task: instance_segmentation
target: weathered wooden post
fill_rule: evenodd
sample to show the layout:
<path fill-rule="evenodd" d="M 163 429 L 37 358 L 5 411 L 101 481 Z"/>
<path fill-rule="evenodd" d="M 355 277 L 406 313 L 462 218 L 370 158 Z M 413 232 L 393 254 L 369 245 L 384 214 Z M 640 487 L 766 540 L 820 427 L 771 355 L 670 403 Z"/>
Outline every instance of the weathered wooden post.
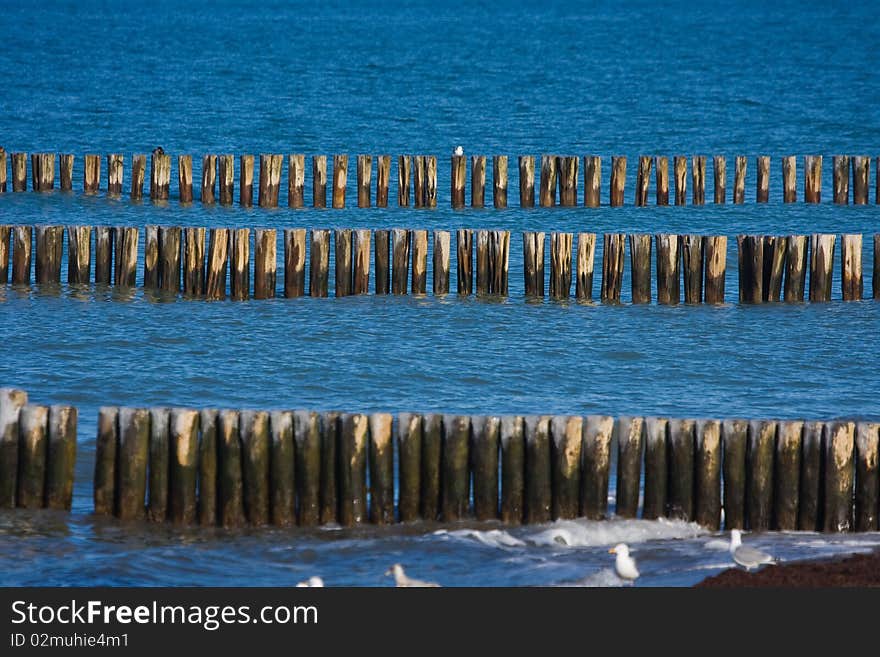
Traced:
<path fill-rule="evenodd" d="M 680 235 L 679 240 L 679 247 L 681 251 L 681 257 L 684 274 L 684 291 L 685 303 L 701 303 L 703 294 L 703 269 L 704 265 L 703 248 L 703 238 L 698 235 Z M 658 283 L 660 279 L 658 274 Z"/>
<path fill-rule="evenodd" d="M 470 490 L 469 483 L 469 446 L 471 429 L 469 416 L 444 415 L 442 421 L 442 453 L 441 466 L 442 470 L 441 499 L 441 517 L 444 522 L 459 520 L 467 516 L 469 509 Z"/>
<path fill-rule="evenodd" d="M 152 152 L 151 159 L 150 196 L 151 200 L 156 201 L 167 201 L 169 197 L 171 166 L 171 156 L 165 153 L 163 149 L 159 147 Z M 98 156 L 95 156 L 96 167 L 100 168 L 100 160 Z M 88 156 L 86 156 L 87 160 L 86 172 L 88 172 Z M 95 177 L 96 182 L 99 178 L 99 172 Z"/>
<path fill-rule="evenodd" d="M 473 231 L 469 229 L 457 229 L 456 234 L 457 256 L 457 295 L 468 296 L 473 293 Z"/>
<path fill-rule="evenodd" d="M 204 293 L 206 276 L 205 263 L 205 245 L 206 229 L 202 227 L 187 227 L 184 232 L 184 261 L 183 290 L 184 294 L 190 297 L 201 297 Z"/>
<path fill-rule="evenodd" d="M 472 416 L 470 421 L 472 429 L 471 435 L 470 456 L 473 484 L 473 498 L 474 516 L 478 521 L 495 520 L 499 515 L 499 455 L 500 417 Z"/>
<path fill-rule="evenodd" d="M 332 207 L 335 209 L 340 209 L 345 207 L 345 201 L 347 181 L 347 177 L 348 155 L 333 155 L 333 174 L 332 197 Z"/>
<path fill-rule="evenodd" d="M 539 202 L 541 207 L 553 207 L 556 203 L 557 171 L 556 167 L 557 158 L 551 155 L 541 155 L 540 184 Z"/>
<path fill-rule="evenodd" d="M 170 448 L 170 470 L 168 480 L 168 516 L 172 523 L 183 525 L 193 525 L 197 520 L 198 503 L 197 496 L 199 448 L 199 412 L 191 409 L 176 408 L 171 410 L 168 420 L 168 441 Z"/>
<path fill-rule="evenodd" d="M 411 171 L 411 157 L 402 155 L 398 157 L 398 205 L 401 207 L 408 207 L 410 203 Z"/>
<path fill-rule="evenodd" d="M 427 265 L 428 237 L 427 230 L 416 229 L 411 231 L 412 253 L 412 266 L 411 293 L 422 295 L 426 294 L 427 288 Z"/>
<path fill-rule="evenodd" d="M 257 228 L 254 233 L 255 254 L 254 261 L 254 299 L 260 299 L 275 298 L 277 272 L 277 231 L 273 229 L 261 229 Z"/>
<path fill-rule="evenodd" d="M 352 295 L 352 233 L 351 229 L 335 229 L 334 234 L 335 258 L 335 296 L 339 297 Z"/>
<path fill-rule="evenodd" d="M 705 196 L 706 156 L 692 156 L 692 203 L 695 205 L 701 205 L 705 204 Z"/>
<path fill-rule="evenodd" d="M 12 192 L 24 192 L 27 188 L 27 154 L 14 152 L 11 156 L 12 166 Z"/>
<path fill-rule="evenodd" d="M 315 155 L 312 159 L 313 191 L 313 207 L 318 208 L 326 208 L 326 197 L 327 177 L 326 170 L 327 160 L 325 155 Z"/>
<path fill-rule="evenodd" d="M 7 155 L 4 148 L 0 146 L 0 193 L 7 193 Z M 62 157 L 62 164 L 63 162 L 63 154 Z"/>
<path fill-rule="evenodd" d="M 100 155 L 94 154 L 86 154 L 84 157 L 84 165 L 83 190 L 85 194 L 98 194 L 100 186 L 100 174 L 101 160 Z"/>
<path fill-rule="evenodd" d="M 852 175 L 853 203 L 857 205 L 863 205 L 868 203 L 869 188 L 870 158 L 867 156 L 852 156 Z"/>
<path fill-rule="evenodd" d="M 504 155 L 493 156 L 493 204 L 496 209 L 500 209 L 507 208 L 508 202 L 508 156 Z"/>
<path fill-rule="evenodd" d="M 241 207 L 252 207 L 253 203 L 254 158 L 254 156 L 249 154 L 240 155 L 239 162 L 239 202 Z"/>
<path fill-rule="evenodd" d="M 804 292 L 806 288 L 806 281 L 808 248 L 807 235 L 791 235 L 786 238 L 786 266 L 784 286 L 784 302 L 800 302 L 804 300 Z"/>
<path fill-rule="evenodd" d="M 523 418 L 512 416 L 501 417 L 500 432 L 501 464 L 501 521 L 506 524 L 519 524 L 523 521 L 525 498 L 525 444 Z"/>
<path fill-rule="evenodd" d="M 95 515 L 112 516 L 115 512 L 116 482 L 116 465 L 118 438 L 118 409 L 114 407 L 101 407 L 98 413 L 94 475 L 93 498 L 94 511 Z"/>
<path fill-rule="evenodd" d="M 592 300 L 595 246 L 596 236 L 594 233 L 578 233 L 576 285 L 576 299 L 583 301 L 588 301 Z"/>
<path fill-rule="evenodd" d="M 744 156 L 736 156 L 735 161 L 735 173 L 733 199 L 734 204 L 743 204 L 745 200 L 745 181 L 747 170 L 747 158 Z"/>
<path fill-rule="evenodd" d="M 380 525 L 392 524 L 395 520 L 394 505 L 394 471 L 392 433 L 393 417 L 388 413 L 375 413 L 369 416 L 369 469 L 370 473 L 369 486 L 370 497 L 369 512 L 370 523 Z"/>
<path fill-rule="evenodd" d="M 554 416 L 550 422 L 550 451 L 552 466 L 551 472 L 552 500 L 551 519 L 573 519 L 579 516 L 580 509 L 581 469 L 581 453 L 583 441 L 583 418 L 579 416 Z"/>
<path fill-rule="evenodd" d="M 306 229 L 285 229 L 284 236 L 285 257 L 284 261 L 285 283 L 284 287 L 285 297 L 290 298 L 299 297 L 305 295 Z"/>
<path fill-rule="evenodd" d="M 831 301 L 831 294 L 833 271 L 833 260 L 836 235 L 831 234 L 812 234 L 811 239 L 810 262 L 810 286 L 809 297 L 811 302 L 826 301 Z"/>
<path fill-rule="evenodd" d="M 769 202 L 769 188 L 770 166 L 770 156 L 758 156 L 756 159 L 756 203 L 765 203 Z"/>
<path fill-rule="evenodd" d="M 497 230 L 489 232 L 489 294 L 508 296 L 508 281 L 510 232 L 505 230 Z"/>
<path fill-rule="evenodd" d="M 328 293 L 329 263 L 330 231 L 326 229 L 311 229 L 310 234 L 310 265 L 309 288 L 309 297 L 327 297 Z"/>
<path fill-rule="evenodd" d="M 70 511 L 72 503 L 76 454 L 77 424 L 77 408 L 70 406 L 52 405 L 49 410 L 45 497 L 45 508 Z"/>
<path fill-rule="evenodd" d="M 207 259 L 205 283 L 205 298 L 212 300 L 225 299 L 226 293 L 227 268 L 230 236 L 230 230 L 225 228 L 211 228 Z"/>
<path fill-rule="evenodd" d="M 636 206 L 646 206 L 647 202 L 653 159 L 649 156 L 639 156 L 639 162 L 637 176 L 636 196 L 635 203 Z"/>
<path fill-rule="evenodd" d="M 391 270 L 390 249 L 390 231 L 386 229 L 380 229 L 375 231 L 374 261 L 375 265 L 375 294 L 380 295 L 386 295 L 390 293 Z"/>
<path fill-rule="evenodd" d="M 669 204 L 669 161 L 667 156 L 656 156 L 654 161 L 656 188 L 656 205 L 665 206 Z"/>
<path fill-rule="evenodd" d="M 484 295 L 489 293 L 490 281 L 490 266 L 489 262 L 490 254 L 489 243 L 490 231 L 484 230 L 478 230 L 476 236 L 475 256 L 476 268 L 476 293 L 479 295 Z"/>
<path fill-rule="evenodd" d="M 391 155 L 378 155 L 377 160 L 376 189 L 376 207 L 386 208 L 388 205 L 391 169 Z"/>
<path fill-rule="evenodd" d="M 357 168 L 357 202 L 359 208 L 367 208 L 371 206 L 370 193 L 372 174 L 372 156 L 362 154 L 357 156 L 356 166 Z"/>
<path fill-rule="evenodd" d="M 481 155 L 476 155 L 471 157 L 471 207 L 476 208 L 483 208 L 485 205 L 486 164 L 486 157 Z"/>
<path fill-rule="evenodd" d="M 159 286 L 164 292 L 179 293 L 181 286 L 181 228 L 177 226 L 161 226 L 159 230 Z"/>
<path fill-rule="evenodd" d="M 777 423 L 772 421 L 751 420 L 749 424 L 746 477 L 747 484 L 746 501 L 746 517 L 748 530 L 763 531 L 770 529 L 772 516 L 772 497 L 774 482 L 774 454 L 776 450 L 776 437 Z"/>
<path fill-rule="evenodd" d="M 785 259 L 787 252 L 787 238 L 780 236 L 763 236 L 763 262 L 762 295 L 763 301 L 780 301 L 782 297 L 783 276 L 785 268 Z"/>
<path fill-rule="evenodd" d="M 632 303 L 636 304 L 651 303 L 651 264 L 652 240 L 650 234 L 629 234 L 631 269 L 631 281 Z"/>
<path fill-rule="evenodd" d="M 833 173 L 833 202 L 836 204 L 849 204 L 849 178 L 850 160 L 849 156 L 843 155 L 836 155 L 832 157 Z"/>
<path fill-rule="evenodd" d="M 54 189 L 55 153 L 33 153 L 31 157 L 32 187 L 34 191 L 43 192 L 48 192 Z"/>
<path fill-rule="evenodd" d="M 453 154 L 451 157 L 451 204 L 454 209 L 462 209 L 465 205 L 466 166 L 466 156 Z"/>
<path fill-rule="evenodd" d="M 820 203 L 821 199 L 822 173 L 822 156 L 804 156 L 804 200 L 808 203 Z"/>
<path fill-rule="evenodd" d="M 109 154 L 107 157 L 107 186 L 108 194 L 114 196 L 120 196 L 123 190 L 124 154 Z"/>
<path fill-rule="evenodd" d="M 237 300 L 247 299 L 250 294 L 250 229 L 245 228 L 231 230 L 231 236 L 232 242 L 230 254 L 230 298 Z"/>
<path fill-rule="evenodd" d="M 136 278 L 139 232 L 137 227 L 124 227 L 115 229 L 117 231 L 115 247 L 114 268 L 114 285 L 121 287 L 135 288 Z"/>
<path fill-rule="evenodd" d="M 218 458 L 219 454 L 218 439 L 218 411 L 214 409 L 202 409 L 199 414 L 199 424 L 200 434 L 198 444 L 197 484 L 198 496 L 197 508 L 199 524 L 204 527 L 216 526 L 219 522 L 218 513 Z"/>
<path fill-rule="evenodd" d="M 243 497 L 246 516 L 250 526 L 264 526 L 270 522 L 270 466 L 271 440 L 269 426 L 269 414 L 264 411 L 251 411 L 247 410 L 240 413 L 239 424 L 241 446 Z"/>
<path fill-rule="evenodd" d="M 145 498 L 147 487 L 147 475 L 149 451 L 150 415 L 148 409 L 118 408 L 118 435 L 116 469 L 116 492 L 115 513 L 120 520 L 141 520 L 145 513 Z"/>
<path fill-rule="evenodd" d="M 748 448 L 748 422 L 744 420 L 733 419 L 722 421 L 723 471 L 723 493 L 724 525 L 726 530 L 737 528 L 742 529 L 746 528 L 746 459 Z"/>
<path fill-rule="evenodd" d="M 525 443 L 525 479 L 524 522 L 530 524 L 548 522 L 552 519 L 552 472 L 550 438 L 550 416 L 528 416 L 523 418 L 523 431 Z"/>
<path fill-rule="evenodd" d="M 694 519 L 695 421 L 688 419 L 675 419 L 668 421 L 668 469 L 667 500 L 666 517 L 690 521 Z"/>
<path fill-rule="evenodd" d="M 53 226 L 37 225 L 35 238 L 36 246 L 35 279 L 38 284 L 60 284 L 60 278 L 63 238 L 63 226 Z"/>
<path fill-rule="evenodd" d="M 572 244 L 572 233 L 551 233 L 550 274 L 550 297 L 559 300 L 568 299 L 570 295 L 571 284 Z"/>
<path fill-rule="evenodd" d="M 878 456 L 880 456 L 880 437 L 878 433 L 880 424 L 872 422 L 857 422 L 855 430 L 855 459 L 856 463 L 855 484 L 855 520 L 854 529 L 858 532 L 877 531 L 880 527 L 878 523 L 880 488 L 880 468 L 878 468 Z"/>
<path fill-rule="evenodd" d="M 425 156 L 413 156 L 413 186 L 414 208 L 423 208 L 425 205 L 425 177 L 426 173 L 425 160 Z"/>
<path fill-rule="evenodd" d="M 613 207 L 624 205 L 624 197 L 626 177 L 626 169 L 627 161 L 626 156 L 614 156 L 612 159 L 612 166 L 610 188 L 610 205 Z"/>
<path fill-rule="evenodd" d="M 399 413 L 395 440 L 397 447 L 399 469 L 398 482 L 399 480 L 398 512 L 400 522 L 411 522 L 417 520 L 420 516 L 422 436 L 422 419 L 421 415 L 409 413 Z"/>
<path fill-rule="evenodd" d="M 146 225 L 144 230 L 145 234 L 144 251 L 143 280 L 143 287 L 148 290 L 154 290 L 159 288 L 160 274 L 159 235 L 159 226 L 155 225 Z"/>
<path fill-rule="evenodd" d="M 739 299 L 741 303 L 761 303 L 763 299 L 763 272 L 764 268 L 763 247 L 764 241 L 762 236 L 750 235 L 737 235 L 739 282 Z"/>
<path fill-rule="evenodd" d="M 833 421 L 825 424 L 823 436 L 824 450 L 824 532 L 849 532 L 853 526 L 853 512 L 854 438 L 855 426 L 853 422 L 843 421 Z"/>
<path fill-rule="evenodd" d="M 322 457 L 323 436 L 330 434 L 337 439 L 337 434 L 335 428 L 337 416 L 333 416 L 329 421 L 334 427 L 322 426 L 321 418 L 317 413 L 303 410 L 293 411 L 294 421 L 295 481 L 298 504 L 298 525 L 307 527 L 316 525 L 320 522 L 322 475 L 323 464 Z M 332 443 L 335 449 L 336 439 Z"/>
<path fill-rule="evenodd" d="M 193 199 L 192 155 L 178 155 L 178 177 L 179 199 L 179 203 L 191 203 Z"/>
<path fill-rule="evenodd" d="M 20 419 L 20 411 L 27 404 L 28 398 L 26 391 L 10 388 L 0 388 L 0 509 L 10 509 L 15 508 L 18 479 Z"/>
<path fill-rule="evenodd" d="M 862 234 L 845 234 L 841 235 L 842 254 L 841 263 L 842 287 L 842 297 L 844 301 L 861 300 L 863 295 L 862 258 Z"/>
<path fill-rule="evenodd" d="M 703 240 L 704 261 L 705 265 L 704 280 L 704 302 L 710 304 L 719 304 L 724 303 L 726 270 L 727 236 L 705 236 Z"/>
<path fill-rule="evenodd" d="M 680 303 L 681 285 L 681 260 L 679 256 L 679 240 L 677 235 L 657 233 L 655 237 L 656 244 L 657 298 L 659 304 L 669 304 L 674 305 Z"/>
<path fill-rule="evenodd" d="M 601 156 L 584 156 L 584 205 L 587 207 L 599 207 L 601 204 Z"/>
<path fill-rule="evenodd" d="M 269 414 L 270 452 L 268 458 L 270 466 L 269 479 L 269 507 L 271 511 L 271 525 L 288 528 L 296 524 L 295 451 L 293 421 L 293 413 L 289 411 L 274 411 Z M 204 425 L 202 429 L 204 437 Z"/>
<path fill-rule="evenodd" d="M 231 409 L 218 411 L 217 426 L 218 460 L 218 521 L 223 528 L 234 528 L 244 526 L 246 522 L 244 499 L 242 470 L 243 462 L 240 434 L 240 413 Z"/>
<path fill-rule="evenodd" d="M 524 208 L 529 208 L 534 207 L 535 184 L 534 183 L 534 156 L 519 156 L 518 160 L 519 176 L 520 206 Z"/>
<path fill-rule="evenodd" d="M 398 229 L 396 228 L 391 230 L 392 268 L 392 281 L 391 290 L 394 295 L 406 295 L 408 286 L 411 232 L 405 229 Z"/>
<path fill-rule="evenodd" d="M 11 226 L 5 225 L 0 225 L 0 285 L 7 285 L 9 277 L 9 262 L 10 244 Z"/>
<path fill-rule="evenodd" d="M 667 467 L 667 434 L 668 420 L 664 418 L 648 417 L 644 423 L 645 463 L 644 496 L 642 517 L 646 519 L 655 519 L 665 516 L 668 478 Z"/>
<path fill-rule="evenodd" d="M 288 154 L 288 207 L 291 208 L 299 209 L 304 207 L 305 172 L 305 154 Z"/>
<path fill-rule="evenodd" d="M 619 303 L 624 266 L 626 234 L 622 233 L 605 233 L 604 237 L 601 292 L 601 299 L 603 303 Z"/>
<path fill-rule="evenodd" d="M 68 285 L 88 285 L 90 279 L 91 257 L 91 242 L 92 228 L 88 226 L 68 226 L 67 230 L 68 238 Z M 4 255 L 0 252 L 0 266 L 6 261 Z M 5 283 L 4 277 L 0 271 L 0 282 Z M 0 236 L 0 245 L 2 245 L 2 236 Z"/>
<path fill-rule="evenodd" d="M 132 176 L 130 192 L 130 196 L 131 200 L 141 200 L 143 197 L 143 191 L 145 179 L 146 161 L 146 154 L 134 154 L 132 157 Z"/>
<path fill-rule="evenodd" d="M 422 519 L 433 522 L 439 518 L 441 506 L 441 465 L 443 450 L 443 416 L 438 414 L 427 414 L 423 416 L 422 437 L 422 452 L 420 509 Z"/>
<path fill-rule="evenodd" d="M 576 156 L 566 156 L 558 158 L 557 166 L 559 187 L 559 202 L 561 206 L 570 207 L 575 207 L 578 203 L 578 172 L 579 158 Z"/>
<path fill-rule="evenodd" d="M 823 469 L 823 442 L 824 422 L 805 422 L 803 429 L 800 480 L 799 478 L 799 495 L 797 529 L 803 531 L 816 531 L 822 529 L 821 518 L 823 487 L 822 473 Z"/>
<path fill-rule="evenodd" d="M 437 165 L 436 156 L 425 156 L 424 160 L 425 172 L 425 199 L 424 206 L 428 208 L 435 208 L 437 200 Z"/>
<path fill-rule="evenodd" d="M 200 195 L 200 201 L 204 204 L 214 204 L 216 197 L 215 193 L 217 176 L 217 155 L 209 154 L 202 157 Z"/>
<path fill-rule="evenodd" d="M 541 232 L 523 232 L 523 251 L 524 261 L 523 265 L 525 296 L 530 297 L 544 298 L 544 262 L 545 234 Z"/>
<path fill-rule="evenodd" d="M 234 157 L 231 153 L 218 156 L 219 199 L 220 205 L 232 205 L 234 202 L 234 179 L 235 175 L 234 166 Z"/>
<path fill-rule="evenodd" d="M 433 293 L 436 296 L 448 295 L 450 278 L 449 273 L 450 251 L 450 232 L 443 230 L 435 230 L 433 233 Z"/>
<path fill-rule="evenodd" d="M 13 233 L 12 246 L 13 244 L 12 259 L 12 285 L 29 285 L 31 280 L 32 244 L 33 246 L 33 230 L 31 226 L 17 225 L 12 228 Z"/>
<path fill-rule="evenodd" d="M 583 470 L 581 477 L 581 515 L 592 520 L 604 519 L 607 515 L 608 493 L 608 486 L 610 474 L 611 449 L 614 421 L 612 417 L 593 415 L 584 418 L 582 453 Z"/>
<path fill-rule="evenodd" d="M 60 178 L 59 182 L 61 191 L 72 191 L 73 187 L 73 178 L 74 154 L 59 154 L 59 158 Z M 6 177 L 5 152 L 0 152 L 0 192 L 6 192 Z M 120 164 L 119 171 L 119 180 L 121 185 L 122 168 Z"/>
<path fill-rule="evenodd" d="M 636 518 L 638 509 L 641 473 L 641 464 L 643 447 L 645 440 L 645 423 L 643 418 L 637 417 L 621 416 L 618 420 L 618 443 L 616 485 L 616 502 L 615 515 L 622 518 Z"/>
<path fill-rule="evenodd" d="M 113 279 L 112 259 L 115 249 L 116 229 L 108 226 L 95 226 L 95 283 L 101 285 L 110 285 Z"/>
<path fill-rule="evenodd" d="M 695 460 L 694 519 L 700 525 L 716 531 L 721 528 L 721 465 L 722 461 L 721 424 L 718 420 L 698 420 L 695 426 Z"/>
<path fill-rule="evenodd" d="M 713 156 L 714 202 L 715 204 L 724 204 L 726 200 L 726 160 L 724 156 Z"/>
<path fill-rule="evenodd" d="M 17 507 L 27 509 L 38 509 L 44 506 L 48 449 L 48 432 L 49 410 L 48 406 L 26 405 L 19 410 L 18 461 L 18 472 L 16 502 Z"/>
<path fill-rule="evenodd" d="M 794 203 L 797 199 L 796 176 L 796 156 L 785 156 L 782 160 L 783 194 L 783 199 L 784 203 Z"/>
<path fill-rule="evenodd" d="M 315 490 L 307 493 L 306 497 L 314 496 L 314 504 L 315 514 L 311 524 L 334 524 L 338 522 L 339 502 L 337 480 L 338 471 L 337 454 L 342 429 L 341 412 L 331 411 L 320 414 L 317 421 L 318 436 L 314 444 L 307 448 L 306 454 L 310 448 L 317 454 L 314 458 L 320 469 L 306 474 L 307 488 Z"/>
<path fill-rule="evenodd" d="M 687 158 L 684 156 L 674 156 L 675 201 L 675 206 L 686 205 L 687 181 Z"/>
<path fill-rule="evenodd" d="M 774 529 L 785 531 L 792 531 L 797 529 L 797 524 L 803 427 L 804 423 L 800 421 L 781 421 L 778 425 L 778 434 L 775 455 L 775 484 L 773 492 L 773 507 Z"/>

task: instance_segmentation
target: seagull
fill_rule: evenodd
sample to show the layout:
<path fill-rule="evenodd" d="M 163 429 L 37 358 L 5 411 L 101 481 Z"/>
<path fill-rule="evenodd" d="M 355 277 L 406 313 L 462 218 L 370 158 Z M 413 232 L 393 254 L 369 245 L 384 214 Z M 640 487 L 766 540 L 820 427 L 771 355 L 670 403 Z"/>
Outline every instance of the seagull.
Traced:
<path fill-rule="evenodd" d="M 609 553 L 616 555 L 615 564 L 615 571 L 620 578 L 631 583 L 640 576 L 634 560 L 630 555 L 628 546 L 622 543 L 609 550 Z"/>
<path fill-rule="evenodd" d="M 300 582 L 295 586 L 299 588 L 304 587 L 319 588 L 324 587 L 324 583 L 321 577 L 315 576 L 311 576 L 308 580 Z"/>
<path fill-rule="evenodd" d="M 454 151 L 454 155 L 458 156 L 462 156 L 464 153 L 463 147 L 459 145 L 458 147 L 457 145 Z"/>
<path fill-rule="evenodd" d="M 411 578 L 406 575 L 401 564 L 395 564 L 390 569 L 385 572 L 385 576 L 393 575 L 396 587 L 408 587 L 412 588 L 421 587 L 439 587 L 439 584 L 432 582 L 423 581 Z"/>
<path fill-rule="evenodd" d="M 730 552 L 734 562 L 743 567 L 748 571 L 761 565 L 770 564 L 774 563 L 772 556 L 757 549 L 742 545 L 741 531 L 734 528 L 731 532 L 731 537 Z"/>

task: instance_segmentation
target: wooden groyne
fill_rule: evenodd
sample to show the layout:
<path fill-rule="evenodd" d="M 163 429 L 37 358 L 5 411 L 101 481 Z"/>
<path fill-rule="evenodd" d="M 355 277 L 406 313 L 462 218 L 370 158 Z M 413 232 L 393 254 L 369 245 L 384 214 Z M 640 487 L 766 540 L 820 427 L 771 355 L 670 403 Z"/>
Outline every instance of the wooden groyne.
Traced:
<path fill-rule="evenodd" d="M 565 233 L 523 232 L 520 253 L 511 254 L 511 231 L 483 229 L 473 230 L 370 229 L 241 228 L 237 229 L 169 226 L 0 226 L 0 284 L 81 285 L 91 284 L 148 290 L 192 298 L 264 299 L 277 297 L 409 294 L 508 296 L 511 256 L 521 262 L 525 298 L 591 301 L 594 297 L 594 268 L 600 268 L 599 301 L 612 304 L 621 302 L 624 277 L 628 266 L 632 303 L 725 303 L 726 291 L 728 237 L 684 234 Z M 873 248 L 872 296 L 880 299 L 880 234 L 864 245 L 861 234 L 776 235 L 739 235 L 736 240 L 740 303 L 831 301 L 833 288 L 839 287 L 841 300 L 858 300 L 864 297 L 863 249 Z M 839 274 L 835 275 L 835 250 L 839 250 Z M 457 272 L 451 282 L 453 261 Z"/>
<path fill-rule="evenodd" d="M 18 389 L 0 388 L 0 509 L 50 509 L 71 510 L 77 442 L 77 411 L 76 407 L 59 405 L 47 406 L 29 404 L 27 393 Z"/>
<path fill-rule="evenodd" d="M 311 155 L 309 167 L 306 154 L 207 154 L 197 158 L 185 153 L 172 157 L 159 146 L 148 156 L 134 153 L 128 159 L 129 184 L 126 188 L 126 157 L 122 154 L 87 154 L 82 157 L 82 184 L 73 181 L 79 165 L 76 154 L 32 153 L 0 151 L 0 193 L 6 192 L 9 169 L 13 192 L 27 191 L 29 169 L 32 191 L 49 192 L 57 188 L 68 192 L 80 187 L 85 194 L 129 195 L 135 201 L 142 200 L 146 183 L 150 200 L 161 203 L 171 200 L 171 180 L 177 180 L 177 200 L 184 205 L 193 203 L 233 205 L 237 194 L 239 206 L 253 207 L 256 180 L 258 208 L 278 208 L 286 180 L 286 208 L 306 208 L 306 190 L 311 188 L 311 206 L 326 209 L 329 161 L 330 207 L 388 207 L 394 178 L 398 207 L 435 208 L 438 201 L 438 170 L 446 170 L 435 155 L 379 155 L 359 154 Z M 605 184 L 605 203 L 615 208 L 626 204 L 628 175 L 635 178 L 630 187 L 633 206 L 649 206 L 653 186 L 655 205 L 669 205 L 669 156 L 640 155 L 628 169 L 627 156 L 569 155 L 518 155 L 514 189 L 519 189 L 519 207 L 600 207 Z M 735 155 L 730 173 L 725 155 L 674 155 L 673 160 L 674 205 L 706 205 L 708 161 L 713 204 L 741 204 L 751 199 L 760 204 L 777 198 L 785 203 L 797 202 L 798 177 L 804 202 L 813 204 L 822 202 L 823 155 L 803 155 L 799 167 L 796 155 L 777 158 L 777 167 L 767 155 L 754 157 L 754 194 L 745 190 L 750 158 Z M 449 160 L 449 183 L 439 186 L 450 190 L 449 201 L 452 208 L 485 208 L 487 178 L 492 181 L 492 206 L 498 209 L 508 208 L 508 155 L 452 155 Z M 835 155 L 823 160 L 831 160 L 832 203 L 868 205 L 871 188 L 870 179 L 874 175 L 874 204 L 880 204 L 880 159 L 864 155 Z M 609 173 L 607 185 L 602 181 L 603 158 Z M 779 175 L 778 182 L 770 184 L 774 169 Z M 397 175 L 392 176 L 392 161 L 396 161 Z M 311 173 L 311 186 L 306 179 L 307 171 Z M 354 195 L 346 194 L 353 185 Z"/>
<path fill-rule="evenodd" d="M 420 520 L 450 522 L 469 518 L 515 524 L 575 518 L 674 518 L 697 522 L 711 529 L 865 531 L 878 530 L 878 423 L 838 420 L 825 422 L 590 416 L 489 416 L 328 412 L 104 407 L 99 414 L 94 486 L 95 513 L 123 519 L 223 527 L 387 524 Z M 614 481 L 616 503 L 609 502 L 610 481 Z"/>

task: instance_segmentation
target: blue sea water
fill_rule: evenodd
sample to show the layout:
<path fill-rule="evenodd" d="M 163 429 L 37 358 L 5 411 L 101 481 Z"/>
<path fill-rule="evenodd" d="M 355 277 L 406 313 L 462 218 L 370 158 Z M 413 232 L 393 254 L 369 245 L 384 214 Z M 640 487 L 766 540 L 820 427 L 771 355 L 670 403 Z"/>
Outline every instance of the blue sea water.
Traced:
<path fill-rule="evenodd" d="M 725 553 L 705 549 L 706 533 L 684 523 L 582 522 L 510 530 L 485 526 L 234 533 L 124 526 L 89 517 L 96 409 L 104 404 L 496 413 L 657 414 L 700 416 L 880 418 L 876 302 L 738 306 L 733 237 L 738 233 L 865 233 L 865 271 L 873 264 L 867 237 L 879 229 L 876 205 L 831 206 L 831 154 L 880 154 L 880 26 L 872 3 L 523 3 L 187 3 L 162 2 L 124 7 L 110 2 L 9 3 L 0 14 L 0 68 L 9 74 L 0 99 L 0 145 L 8 151 L 76 152 L 75 182 L 80 184 L 83 153 L 168 151 L 193 154 L 196 181 L 203 152 L 438 154 L 439 204 L 434 211 L 388 210 L 292 211 L 149 204 L 97 196 L 0 194 L 0 223 L 313 227 L 505 228 L 511 230 L 511 298 L 505 302 L 429 298 L 363 298 L 200 303 L 98 291 L 0 289 L 0 384 L 26 388 L 37 403 L 72 403 L 80 408 L 80 446 L 73 516 L 0 513 L 0 584 L 277 584 L 321 573 L 330 584 L 379 585 L 387 565 L 401 560 L 418 575 L 455 585 L 610 584 L 606 547 L 623 539 L 635 544 L 646 584 L 691 584 L 729 564 Z M 523 302 L 519 234 L 522 230 L 728 234 L 728 302 L 722 307 L 609 306 Z M 458 143 L 470 154 L 603 154 L 606 204 L 608 156 L 626 154 L 630 161 L 625 208 L 522 210 L 516 201 L 517 176 L 511 159 L 510 210 L 450 210 L 446 157 Z M 729 203 L 734 155 L 749 155 L 746 205 L 632 208 L 638 154 L 727 155 Z M 824 154 L 823 205 L 781 204 L 781 155 Z M 768 534 L 752 539 L 786 560 L 880 545 L 880 536 L 834 537 Z M 772 155 L 770 204 L 753 203 L 755 155 Z M 834 297 L 840 297 L 838 261 Z"/>

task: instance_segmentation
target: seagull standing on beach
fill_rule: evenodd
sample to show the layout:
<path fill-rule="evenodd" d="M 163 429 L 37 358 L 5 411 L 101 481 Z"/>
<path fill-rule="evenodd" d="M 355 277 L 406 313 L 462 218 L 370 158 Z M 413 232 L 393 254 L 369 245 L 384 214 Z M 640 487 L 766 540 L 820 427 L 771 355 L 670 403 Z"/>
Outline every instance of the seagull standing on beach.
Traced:
<path fill-rule="evenodd" d="M 436 583 L 418 580 L 408 577 L 405 573 L 401 564 L 394 564 L 390 569 L 385 572 L 385 576 L 393 575 L 396 587 L 409 587 L 413 588 L 418 587 L 439 587 L 440 585 Z"/>
<path fill-rule="evenodd" d="M 759 566 L 774 563 L 772 556 L 757 549 L 746 546 L 742 544 L 741 531 L 734 528 L 731 532 L 730 552 L 734 562 L 743 567 L 748 571 Z"/>
<path fill-rule="evenodd" d="M 628 546 L 622 543 L 609 550 L 609 553 L 616 555 L 615 564 L 615 570 L 617 575 L 623 580 L 631 583 L 640 576 L 634 559 L 630 556 Z"/>
<path fill-rule="evenodd" d="M 308 580 L 300 582 L 295 586 L 300 588 L 304 587 L 319 588 L 324 587 L 324 583 L 321 577 L 315 576 L 311 576 Z"/>

